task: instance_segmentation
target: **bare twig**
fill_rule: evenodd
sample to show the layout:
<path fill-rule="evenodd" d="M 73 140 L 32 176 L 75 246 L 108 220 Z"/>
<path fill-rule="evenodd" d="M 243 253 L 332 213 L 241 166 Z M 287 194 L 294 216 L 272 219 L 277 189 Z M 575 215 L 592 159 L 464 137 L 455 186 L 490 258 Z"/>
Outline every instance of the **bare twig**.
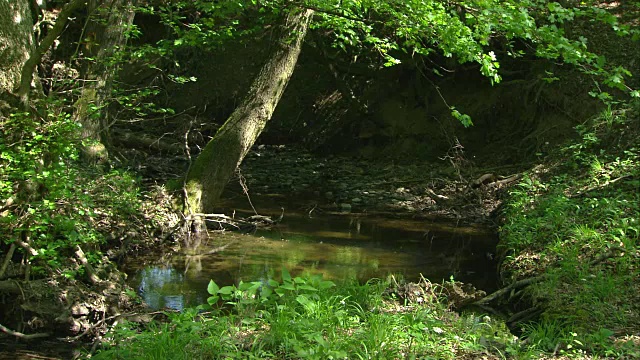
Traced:
<path fill-rule="evenodd" d="M 252 202 L 250 197 L 248 188 L 246 185 L 246 180 L 242 174 L 240 168 L 237 168 L 236 171 L 239 181 L 243 191 L 246 196 L 251 207 L 256 215 L 258 214 Z"/>

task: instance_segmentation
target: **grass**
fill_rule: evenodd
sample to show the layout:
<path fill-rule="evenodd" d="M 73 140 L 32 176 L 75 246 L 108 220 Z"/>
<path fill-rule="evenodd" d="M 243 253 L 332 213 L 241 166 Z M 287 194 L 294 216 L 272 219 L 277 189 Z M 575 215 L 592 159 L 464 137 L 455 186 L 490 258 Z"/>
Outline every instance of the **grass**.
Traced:
<path fill-rule="evenodd" d="M 338 286 L 317 276 L 306 276 L 287 279 L 286 275 L 281 284 L 272 280 L 267 283 L 242 283 L 237 286 L 225 287 L 210 286 L 212 304 L 170 315 L 167 322 L 153 324 L 142 330 L 132 323 L 122 323 L 109 334 L 106 348 L 93 357 L 99 359 L 248 359 L 256 358 L 301 359 L 399 359 L 404 358 L 443 359 L 475 358 L 482 355 L 488 358 L 502 358 L 509 352 L 518 352 L 517 343 L 504 324 L 487 316 L 472 314 L 462 315 L 449 311 L 445 301 L 435 298 L 417 303 L 400 303 L 384 295 L 389 282 L 373 281 L 363 285 L 349 283 Z"/>
<path fill-rule="evenodd" d="M 637 113 L 613 111 L 609 107 L 601 116 L 577 128 L 581 140 L 568 144 L 549 161 L 530 172 L 517 187 L 510 192 L 503 215 L 506 221 L 501 230 L 500 250 L 506 255 L 503 266 L 504 274 L 514 280 L 545 273 L 545 281 L 535 284 L 529 290 L 530 300 L 546 308 L 540 322 L 523 326 L 524 336 L 530 338 L 529 342 L 542 350 L 578 358 L 585 356 L 621 358 L 640 356 L 640 267 L 640 145 L 637 140 L 640 133 L 640 121 Z"/>

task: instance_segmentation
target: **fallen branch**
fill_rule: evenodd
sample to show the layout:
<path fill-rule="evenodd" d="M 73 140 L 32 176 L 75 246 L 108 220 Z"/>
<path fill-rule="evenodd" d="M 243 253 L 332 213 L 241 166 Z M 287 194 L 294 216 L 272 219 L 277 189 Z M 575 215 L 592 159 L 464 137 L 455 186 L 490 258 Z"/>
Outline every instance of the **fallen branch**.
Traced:
<path fill-rule="evenodd" d="M 512 283 L 508 286 L 498 290 L 491 294 L 486 296 L 472 304 L 476 305 L 484 305 L 489 303 L 505 295 L 514 289 L 525 287 L 534 283 L 539 282 L 545 279 L 546 275 L 541 275 L 534 277 L 525 279 L 518 281 Z"/>
<path fill-rule="evenodd" d="M 608 251 L 602 254 L 595 259 L 590 263 L 592 266 L 600 263 L 614 256 L 616 252 L 626 252 L 628 251 L 624 248 L 617 246 L 611 246 Z"/>
<path fill-rule="evenodd" d="M 0 331 L 4 332 L 8 334 L 16 337 L 21 339 L 28 340 L 39 338 L 49 337 L 51 335 L 47 333 L 23 334 L 25 333 L 23 333 L 14 331 L 0 324 Z"/>
<path fill-rule="evenodd" d="M 586 189 L 570 195 L 567 197 L 571 198 L 575 198 L 578 197 L 583 196 L 592 191 L 601 189 L 621 180 L 632 177 L 632 175 L 625 175 L 609 181 L 607 181 L 604 183 L 596 186 L 590 187 Z"/>
<path fill-rule="evenodd" d="M 491 187 L 496 187 L 518 180 L 522 177 L 522 174 L 515 174 L 513 175 L 500 180 L 494 182 L 489 184 L 488 186 Z"/>

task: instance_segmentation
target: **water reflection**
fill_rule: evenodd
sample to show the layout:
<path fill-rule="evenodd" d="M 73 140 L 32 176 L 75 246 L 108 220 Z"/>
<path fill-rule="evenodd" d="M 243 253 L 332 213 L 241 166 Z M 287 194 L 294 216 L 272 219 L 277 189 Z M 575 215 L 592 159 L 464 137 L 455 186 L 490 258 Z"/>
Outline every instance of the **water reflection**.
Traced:
<path fill-rule="evenodd" d="M 207 298 L 206 287 L 211 278 L 221 285 L 236 284 L 240 281 L 253 281 L 279 277 L 281 268 L 286 267 L 293 275 L 305 272 L 322 273 L 324 277 L 332 280 L 355 279 L 362 282 L 375 277 L 384 277 L 391 273 L 402 274 L 410 281 L 418 280 L 420 273 L 436 283 L 453 276 L 458 280 L 472 283 L 481 289 L 490 290 L 495 286 L 495 266 L 485 254 L 495 248 L 496 239 L 482 229 L 450 227 L 439 224 L 426 224 L 422 221 L 393 220 L 374 218 L 325 217 L 312 219 L 302 216 L 290 216 L 276 228 L 251 235 L 228 233 L 212 233 L 210 240 L 198 248 L 200 255 L 174 254 L 162 264 L 136 268 L 137 264 L 130 264 L 133 285 L 137 288 L 147 304 L 153 308 L 166 307 L 176 309 L 205 303 Z M 212 254 L 206 253 L 225 244 L 231 244 L 222 251 Z"/>

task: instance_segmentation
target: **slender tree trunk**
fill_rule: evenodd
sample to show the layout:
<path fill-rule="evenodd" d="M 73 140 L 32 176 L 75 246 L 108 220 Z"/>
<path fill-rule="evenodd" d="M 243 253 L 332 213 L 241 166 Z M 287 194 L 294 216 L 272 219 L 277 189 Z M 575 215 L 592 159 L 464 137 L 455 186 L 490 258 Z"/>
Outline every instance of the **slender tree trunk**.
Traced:
<path fill-rule="evenodd" d="M 135 13 L 133 7 L 137 0 L 88 0 L 88 6 L 90 17 L 84 36 L 93 39 L 96 44 L 90 44 L 83 50 L 87 52 L 85 55 L 94 59 L 88 66 L 85 77 L 89 80 L 83 88 L 80 97 L 76 103 L 76 119 L 82 126 L 82 138 L 90 140 L 84 148 L 83 153 L 88 161 L 94 163 L 101 163 L 107 160 L 108 154 L 106 145 L 109 144 L 109 131 L 110 124 L 109 103 L 114 79 L 118 73 L 117 62 L 111 61 L 112 57 L 126 44 L 125 32 L 131 27 Z"/>
<path fill-rule="evenodd" d="M 225 186 L 270 119 L 283 93 L 294 70 L 313 12 L 312 10 L 295 8 L 290 11 L 282 30 L 277 47 L 254 81 L 246 97 L 200 154 L 189 170 L 186 180 L 186 213 L 192 214 L 197 213 L 210 212 L 218 200 Z"/>

